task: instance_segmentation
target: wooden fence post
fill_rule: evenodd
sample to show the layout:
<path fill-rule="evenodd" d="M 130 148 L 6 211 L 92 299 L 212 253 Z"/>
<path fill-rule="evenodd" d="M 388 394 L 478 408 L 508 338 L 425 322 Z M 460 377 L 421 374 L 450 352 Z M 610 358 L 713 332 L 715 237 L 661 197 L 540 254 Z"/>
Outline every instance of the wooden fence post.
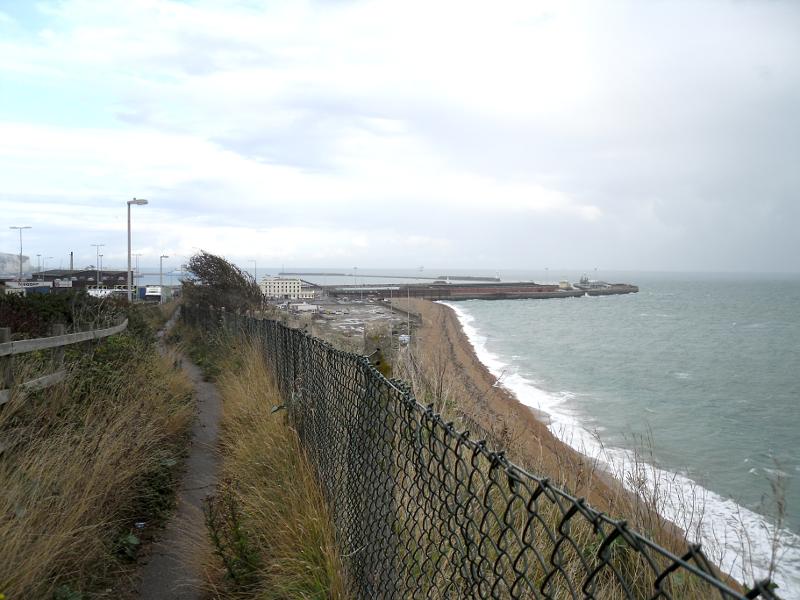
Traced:
<path fill-rule="evenodd" d="M 60 346 L 53 349 L 53 363 L 55 370 L 58 370 L 64 366 L 65 346 Z M 54 324 L 51 329 L 53 336 L 61 336 L 65 334 L 65 324 Z"/>
<path fill-rule="evenodd" d="M 14 382 L 13 369 L 13 355 L 7 355 L 9 356 L 0 357 L 0 390 L 11 388 Z M 0 343 L 3 343 L 11 341 L 11 332 L 9 327 L 0 327 Z"/>

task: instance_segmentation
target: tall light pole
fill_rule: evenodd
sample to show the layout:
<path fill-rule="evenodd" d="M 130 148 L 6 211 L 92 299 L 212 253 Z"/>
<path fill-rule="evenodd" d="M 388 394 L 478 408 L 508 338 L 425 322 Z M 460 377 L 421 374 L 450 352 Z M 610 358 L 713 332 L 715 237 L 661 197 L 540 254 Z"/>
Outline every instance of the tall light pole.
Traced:
<path fill-rule="evenodd" d="M 91 244 L 91 246 L 96 247 L 96 285 L 99 290 L 100 282 L 100 269 L 99 264 L 100 260 L 99 255 L 100 257 L 100 248 L 106 244 Z"/>
<path fill-rule="evenodd" d="M 160 303 L 163 303 L 164 296 L 163 287 L 163 258 L 170 258 L 166 255 L 160 255 L 160 269 L 159 273 L 160 279 L 159 278 L 160 288 Z"/>
<path fill-rule="evenodd" d="M 256 283 L 257 284 L 258 284 L 257 273 L 257 260 L 255 259 L 250 259 L 249 262 L 253 262 L 254 264 L 254 279 Z"/>
<path fill-rule="evenodd" d="M 41 272 L 42 268 L 41 267 L 41 254 L 38 254 L 36 255 L 37 259 L 37 271 L 40 272 Z"/>
<path fill-rule="evenodd" d="M 410 322 L 410 314 L 411 310 L 410 297 L 410 285 L 407 285 L 407 329 L 409 337 L 409 344 L 410 342 L 411 331 Z"/>
<path fill-rule="evenodd" d="M 23 260 L 22 234 L 22 230 L 27 229 L 31 229 L 31 226 L 11 226 L 10 229 L 15 229 L 19 230 L 20 245 L 19 262 L 19 277 L 18 282 L 22 282 L 23 272 Z"/>
<path fill-rule="evenodd" d="M 105 254 L 101 253 L 98 256 L 98 266 L 99 272 L 98 281 L 102 281 L 102 260 L 104 255 Z"/>
<path fill-rule="evenodd" d="M 47 257 L 43 257 L 42 262 L 42 266 L 40 270 L 40 272 L 42 271 L 46 271 L 46 261 L 50 259 L 51 259 L 55 258 L 51 256 Z"/>
<path fill-rule="evenodd" d="M 133 198 L 132 200 L 127 201 L 127 239 L 128 243 L 127 264 L 127 294 L 128 302 L 132 302 L 132 284 L 131 261 L 131 205 L 147 205 L 149 200 Z"/>

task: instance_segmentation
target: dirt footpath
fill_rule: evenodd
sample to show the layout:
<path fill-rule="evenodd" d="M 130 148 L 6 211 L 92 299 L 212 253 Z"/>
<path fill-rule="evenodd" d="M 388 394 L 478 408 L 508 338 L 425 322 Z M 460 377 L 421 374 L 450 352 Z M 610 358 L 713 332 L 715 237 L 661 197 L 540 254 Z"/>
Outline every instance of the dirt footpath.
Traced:
<path fill-rule="evenodd" d="M 138 597 L 144 600 L 199 600 L 206 596 L 203 567 L 212 550 L 207 533 L 202 509 L 205 497 L 212 493 L 217 481 L 220 460 L 217 448 L 218 430 L 221 408 L 221 401 L 214 385 L 205 381 L 199 368 L 185 357 L 181 357 L 182 367 L 192 382 L 195 390 L 198 414 L 192 428 L 192 440 L 180 486 L 177 493 L 177 509 L 156 542 L 151 547 L 147 563 L 142 568 Z M 175 319 L 174 317 L 165 330 L 169 330 Z"/>

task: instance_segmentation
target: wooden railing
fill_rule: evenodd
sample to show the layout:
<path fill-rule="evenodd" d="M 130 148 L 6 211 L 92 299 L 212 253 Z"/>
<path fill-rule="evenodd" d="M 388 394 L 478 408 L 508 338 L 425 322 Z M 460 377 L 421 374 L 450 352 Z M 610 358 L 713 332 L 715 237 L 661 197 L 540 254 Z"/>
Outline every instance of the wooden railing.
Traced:
<path fill-rule="evenodd" d="M 129 324 L 127 319 L 114 327 L 64 334 L 64 325 L 53 325 L 53 336 L 41 338 L 10 341 L 11 333 L 9 328 L 0 328 L 0 405 L 7 403 L 11 396 L 11 388 L 14 384 L 13 361 L 13 356 L 20 354 L 47 349 L 58 349 L 68 345 L 84 342 L 97 340 L 117 334 L 125 330 Z M 61 368 L 52 373 L 17 385 L 25 390 L 33 390 L 46 388 L 63 380 L 66 373 L 65 369 Z M 57 367 L 63 367 L 64 350 L 56 350 L 54 360 Z"/>

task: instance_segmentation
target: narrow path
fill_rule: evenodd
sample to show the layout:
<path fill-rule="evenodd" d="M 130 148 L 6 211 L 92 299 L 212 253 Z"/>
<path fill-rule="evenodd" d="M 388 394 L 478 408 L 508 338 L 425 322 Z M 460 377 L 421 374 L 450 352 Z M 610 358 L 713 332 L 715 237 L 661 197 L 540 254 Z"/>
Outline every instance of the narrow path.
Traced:
<path fill-rule="evenodd" d="M 221 401 L 213 384 L 204 381 L 201 370 L 185 357 L 181 357 L 182 367 L 192 381 L 195 390 L 198 413 L 192 428 L 192 439 L 181 483 L 177 495 L 177 508 L 158 540 L 153 544 L 148 561 L 142 569 L 139 596 L 142 600 L 199 600 L 204 597 L 203 565 L 211 550 L 207 535 L 202 508 L 204 499 L 212 492 L 217 480 L 219 457 L 217 450 L 218 425 L 221 411 Z M 164 331 L 168 331 L 173 326 L 179 310 L 166 326 Z"/>

